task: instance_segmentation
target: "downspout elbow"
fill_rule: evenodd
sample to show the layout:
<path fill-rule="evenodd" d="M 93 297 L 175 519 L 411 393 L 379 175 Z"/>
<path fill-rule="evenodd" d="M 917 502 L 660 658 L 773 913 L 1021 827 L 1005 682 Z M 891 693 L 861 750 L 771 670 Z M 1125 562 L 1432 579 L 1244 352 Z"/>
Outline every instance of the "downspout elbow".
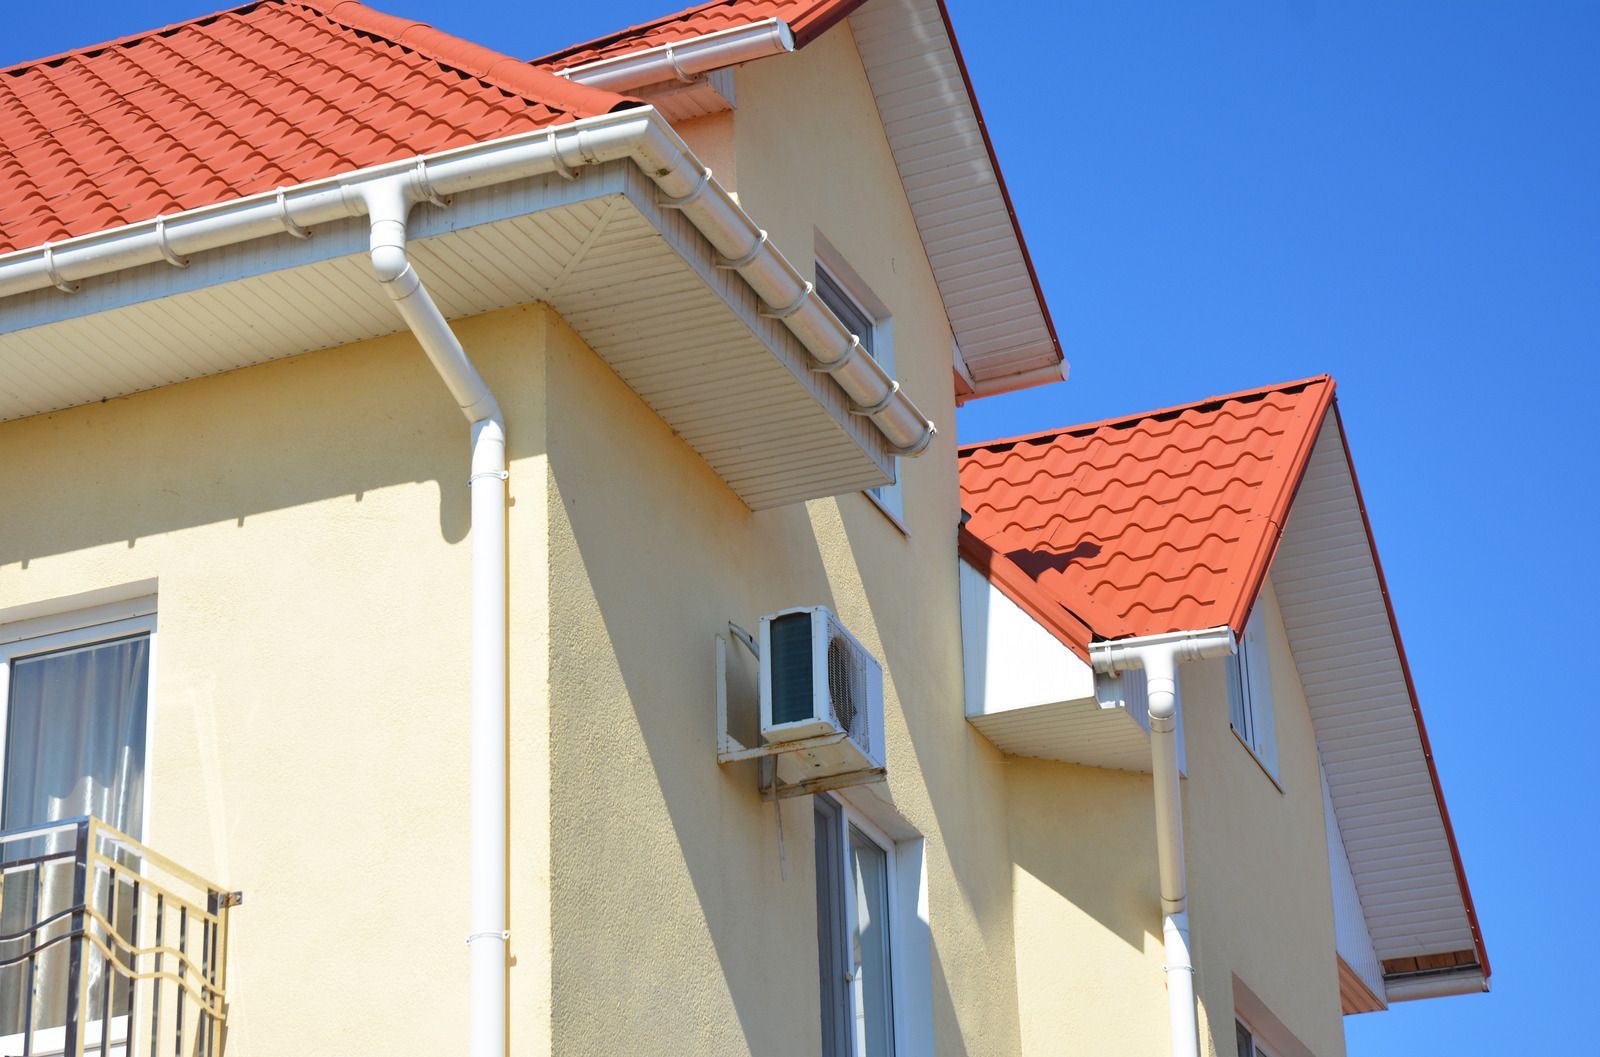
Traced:
<path fill-rule="evenodd" d="M 416 176 L 386 178 L 351 189 L 369 216 L 369 252 L 374 274 L 443 379 L 466 419 L 475 426 L 492 421 L 503 437 L 503 416 L 497 400 L 465 353 L 449 325 L 421 281 L 409 259 L 407 244 L 407 226 L 410 209 L 418 199 L 414 186 Z M 503 444 L 494 448 L 503 452 Z"/>

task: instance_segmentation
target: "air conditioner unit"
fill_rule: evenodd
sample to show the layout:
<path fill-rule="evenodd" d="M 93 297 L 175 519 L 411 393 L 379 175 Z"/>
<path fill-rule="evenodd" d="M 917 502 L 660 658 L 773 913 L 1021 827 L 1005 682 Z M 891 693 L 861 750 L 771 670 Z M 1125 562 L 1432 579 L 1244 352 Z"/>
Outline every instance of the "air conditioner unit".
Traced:
<path fill-rule="evenodd" d="M 788 609 L 760 620 L 760 731 L 770 747 L 796 744 L 793 752 L 782 752 L 778 759 L 779 778 L 788 783 L 882 769 L 885 765 L 883 722 L 883 678 L 880 664 L 825 606 Z M 814 744 L 811 740 L 837 736 L 832 742 Z"/>

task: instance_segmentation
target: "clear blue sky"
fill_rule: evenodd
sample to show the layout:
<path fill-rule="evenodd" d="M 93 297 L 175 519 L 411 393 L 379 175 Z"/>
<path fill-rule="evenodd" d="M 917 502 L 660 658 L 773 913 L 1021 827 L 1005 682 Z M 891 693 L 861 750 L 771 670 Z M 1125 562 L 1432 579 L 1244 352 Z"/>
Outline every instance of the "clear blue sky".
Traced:
<path fill-rule="evenodd" d="M 1412 1004 L 1346 1021 L 1355 1056 L 1580 1052 L 1584 982 L 1600 802 L 1594 772 L 1595 647 L 1583 645 L 1597 578 L 1594 363 L 1600 352 L 1600 3 L 1350 0 L 1215 3 L 1071 2 L 991 5 L 951 0 L 953 16 L 1074 372 L 1070 383 L 973 404 L 958 423 L 964 441 L 1041 429 L 1326 371 L 1333 373 L 1495 968 L 1493 995 Z M 543 4 L 456 0 L 371 0 L 512 54 L 533 55 L 665 12 L 676 0 Z M 1 65 L 208 12 L 218 0 L 12 5 L 6 12 Z"/>

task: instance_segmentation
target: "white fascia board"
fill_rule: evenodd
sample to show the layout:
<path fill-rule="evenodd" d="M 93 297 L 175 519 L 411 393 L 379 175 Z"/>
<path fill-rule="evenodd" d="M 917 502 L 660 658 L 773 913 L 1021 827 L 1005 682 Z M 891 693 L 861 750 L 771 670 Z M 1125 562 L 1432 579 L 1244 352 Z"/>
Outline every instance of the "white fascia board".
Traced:
<path fill-rule="evenodd" d="M 558 75 L 589 86 L 621 92 L 648 85 L 674 81 L 690 81 L 707 73 L 753 60 L 794 50 L 793 35 L 787 23 L 780 19 L 771 18 L 747 25 L 734 27 L 682 41 L 606 58 L 560 70 Z"/>
<path fill-rule="evenodd" d="M 1095 681 L 1093 669 L 967 562 L 959 562 L 966 715 L 980 717 L 1018 709 L 1063 702 L 1096 702 Z"/>

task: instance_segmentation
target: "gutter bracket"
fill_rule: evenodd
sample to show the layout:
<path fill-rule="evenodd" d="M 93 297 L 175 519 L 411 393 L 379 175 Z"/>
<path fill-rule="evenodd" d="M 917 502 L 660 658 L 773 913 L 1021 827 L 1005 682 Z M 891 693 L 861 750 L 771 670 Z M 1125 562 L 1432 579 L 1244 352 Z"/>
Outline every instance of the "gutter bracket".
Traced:
<path fill-rule="evenodd" d="M 731 259 L 718 255 L 713 265 L 719 269 L 738 271 L 752 263 L 759 255 L 768 242 L 768 234 L 765 229 L 761 229 L 758 238 L 748 253 L 736 259 Z"/>
<path fill-rule="evenodd" d="M 47 241 L 43 246 L 43 262 L 50 283 L 59 290 L 66 293 L 75 293 L 81 289 L 81 283 L 67 281 L 60 276 L 55 264 L 53 246 Z"/>
<path fill-rule="evenodd" d="M 814 291 L 814 284 L 808 281 L 803 283 L 802 293 L 787 307 L 760 311 L 759 315 L 765 318 L 781 320 L 793 315 L 803 307 Z"/>
<path fill-rule="evenodd" d="M 164 215 L 157 215 L 155 222 L 155 237 L 158 250 L 167 263 L 177 268 L 187 268 L 190 262 L 190 258 L 178 256 L 169 245 L 165 223 Z"/>

